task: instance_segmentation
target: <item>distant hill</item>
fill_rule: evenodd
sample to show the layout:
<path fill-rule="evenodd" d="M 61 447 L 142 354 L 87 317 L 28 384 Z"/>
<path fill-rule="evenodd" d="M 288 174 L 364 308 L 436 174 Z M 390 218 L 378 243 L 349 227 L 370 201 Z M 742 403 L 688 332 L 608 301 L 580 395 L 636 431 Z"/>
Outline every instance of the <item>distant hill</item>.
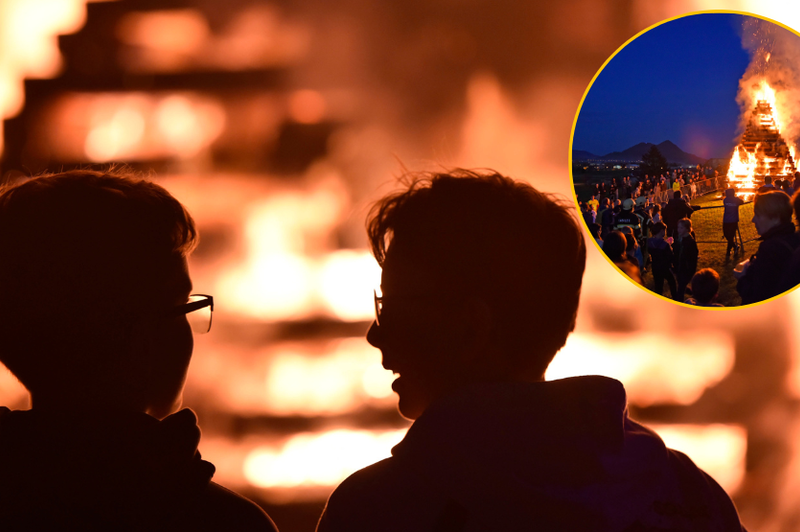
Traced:
<path fill-rule="evenodd" d="M 579 150 L 573 150 L 572 155 L 574 161 L 584 161 L 602 159 L 602 156 L 598 156 L 587 151 Z"/>
<path fill-rule="evenodd" d="M 573 150 L 573 161 L 603 160 L 608 161 L 633 162 L 641 162 L 642 157 L 654 144 L 643 142 L 622 151 L 616 151 L 602 156 L 598 156 L 583 150 Z M 672 142 L 668 140 L 656 145 L 656 146 L 669 163 L 684 165 L 694 165 L 703 164 L 707 159 L 685 152 Z"/>

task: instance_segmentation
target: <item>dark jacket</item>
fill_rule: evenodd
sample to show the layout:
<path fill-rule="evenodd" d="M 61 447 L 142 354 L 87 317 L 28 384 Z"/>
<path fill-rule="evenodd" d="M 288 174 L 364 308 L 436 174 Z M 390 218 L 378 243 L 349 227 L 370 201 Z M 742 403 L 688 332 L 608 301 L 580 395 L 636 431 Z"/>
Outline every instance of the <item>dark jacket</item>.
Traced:
<path fill-rule="evenodd" d="M 24 531 L 65 530 L 130 532 L 149 531 L 245 531 L 276 532 L 274 524 L 260 508 L 250 501 L 210 481 L 216 468 L 202 459 L 197 451 L 200 434 L 194 414 L 189 410 L 183 410 L 160 421 L 146 414 L 126 413 L 80 415 L 70 412 L 11 411 L 0 407 L 0 531 Z"/>
<path fill-rule="evenodd" d="M 734 223 L 739 222 L 739 207 L 744 204 L 743 200 L 736 196 L 731 197 L 725 197 L 723 200 L 724 211 L 723 216 L 723 223 Z"/>
<path fill-rule="evenodd" d="M 676 229 L 678 220 L 679 220 L 685 217 L 690 218 L 695 209 L 683 199 L 672 198 L 662 210 L 662 218 L 667 227 L 667 235 L 672 236 Z"/>
<path fill-rule="evenodd" d="M 318 532 L 400 532 L 474 530 L 508 532 L 542 530 L 549 532 L 651 530 L 680 530 L 688 532 L 739 532 L 743 530 L 733 503 L 718 484 L 681 453 L 668 449 L 655 433 L 628 418 L 623 385 L 613 379 L 595 376 L 534 383 L 497 383 L 478 385 L 432 404 L 414 423 L 403 441 L 392 450 L 393 456 L 352 474 L 332 493 L 318 526 Z"/>
<path fill-rule="evenodd" d="M 678 281 L 689 281 L 697 270 L 697 266 L 699 251 L 696 242 L 690 233 L 689 234 L 682 238 L 676 238 L 674 242 L 673 248 L 675 259 L 675 271 Z"/>
<path fill-rule="evenodd" d="M 652 271 L 664 274 L 668 273 L 673 266 L 674 258 L 673 250 L 671 246 L 666 240 L 658 238 L 648 238 L 648 251 L 652 261 Z"/>
<path fill-rule="evenodd" d="M 761 242 L 756 253 L 750 258 L 750 263 L 744 276 L 740 278 L 737 284 L 737 290 L 741 296 L 743 305 L 762 301 L 780 294 L 786 289 L 783 277 L 787 274 L 793 253 L 800 245 L 800 238 L 792 221 L 774 227 L 767 231 L 761 238 Z"/>

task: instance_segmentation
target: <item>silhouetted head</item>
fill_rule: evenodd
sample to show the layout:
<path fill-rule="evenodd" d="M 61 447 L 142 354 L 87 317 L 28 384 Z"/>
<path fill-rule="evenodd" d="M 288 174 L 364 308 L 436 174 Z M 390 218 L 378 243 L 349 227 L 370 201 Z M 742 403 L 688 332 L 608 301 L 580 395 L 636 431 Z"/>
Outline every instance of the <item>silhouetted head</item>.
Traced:
<path fill-rule="evenodd" d="M 703 268 L 696 273 L 692 278 L 691 283 L 692 291 L 692 295 L 697 302 L 702 305 L 707 305 L 711 303 L 718 294 L 720 278 L 717 272 L 711 268 Z"/>
<path fill-rule="evenodd" d="M 763 235 L 772 228 L 782 224 L 791 222 L 792 210 L 792 205 L 791 200 L 785 192 L 778 190 L 771 190 L 766 192 L 756 194 L 754 201 L 754 215 L 752 220 L 759 235 Z"/>
<path fill-rule="evenodd" d="M 404 416 L 415 420 L 434 399 L 473 382 L 541 379 L 550 361 L 574 327 L 585 261 L 584 238 L 567 204 L 518 181 L 490 172 L 456 170 L 448 173 L 406 175 L 404 190 L 378 201 L 368 219 L 367 228 L 373 253 L 382 268 L 382 305 L 380 316 L 367 335 L 368 342 L 382 351 L 384 367 L 400 374 L 392 387 L 399 394 L 399 409 Z"/>
<path fill-rule="evenodd" d="M 729 188 L 725 190 L 725 196 L 728 198 L 733 198 L 735 195 L 735 189 L 731 188 Z"/>
<path fill-rule="evenodd" d="M 4 188 L 0 193 L 0 359 L 32 393 L 34 407 L 105 408 L 148 411 L 161 418 L 168 413 L 179 399 L 193 346 L 191 331 L 184 315 L 169 315 L 170 311 L 187 300 L 191 285 L 184 259 L 196 243 L 195 225 L 183 206 L 159 185 L 123 174 L 81 170 L 32 178 Z"/>
<path fill-rule="evenodd" d="M 681 191 L 680 190 L 676 190 L 675 192 L 674 190 L 673 197 L 675 199 L 681 199 L 682 195 Z"/>
<path fill-rule="evenodd" d="M 765 178 L 764 180 L 766 185 L 772 184 L 773 182 L 773 180 L 771 176 L 765 176 Z"/>
<path fill-rule="evenodd" d="M 627 241 L 626 237 L 621 231 L 612 231 L 604 238 L 603 249 L 604 253 L 614 262 L 623 261 L 626 253 Z"/>
<path fill-rule="evenodd" d="M 654 237 L 663 238 L 666 232 L 666 225 L 662 222 L 655 222 L 652 227 L 652 233 Z"/>
<path fill-rule="evenodd" d="M 686 236 L 690 234 L 692 230 L 692 221 L 688 218 L 682 218 L 677 221 L 677 230 L 678 234 L 682 237 Z"/>

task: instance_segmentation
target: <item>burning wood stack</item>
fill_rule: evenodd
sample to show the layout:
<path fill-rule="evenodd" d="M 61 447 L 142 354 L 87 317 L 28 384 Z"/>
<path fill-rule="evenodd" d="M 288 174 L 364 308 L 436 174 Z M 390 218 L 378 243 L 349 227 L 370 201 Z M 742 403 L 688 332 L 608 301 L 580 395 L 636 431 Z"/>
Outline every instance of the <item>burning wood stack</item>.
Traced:
<path fill-rule="evenodd" d="M 749 200 L 764 182 L 765 177 L 770 176 L 773 180 L 791 177 L 796 170 L 793 147 L 789 146 L 780 133 L 780 126 L 774 107 L 774 93 L 767 83 L 763 82 L 762 87 L 746 128 L 732 156 L 728 174 L 728 180 L 731 186 L 737 189 L 737 195 Z"/>

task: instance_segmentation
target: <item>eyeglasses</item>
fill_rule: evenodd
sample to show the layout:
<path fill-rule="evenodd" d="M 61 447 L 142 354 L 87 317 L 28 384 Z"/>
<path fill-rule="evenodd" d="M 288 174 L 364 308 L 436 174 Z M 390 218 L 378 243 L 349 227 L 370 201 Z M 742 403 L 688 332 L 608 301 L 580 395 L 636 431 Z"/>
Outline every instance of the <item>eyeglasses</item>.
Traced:
<path fill-rule="evenodd" d="M 377 290 L 373 290 L 374 297 L 375 315 L 375 321 L 378 326 L 380 326 L 380 315 L 382 310 L 383 304 L 383 297 L 377 295 Z"/>
<path fill-rule="evenodd" d="M 189 301 L 184 304 L 176 306 L 169 314 L 173 316 L 186 315 L 193 332 L 200 334 L 208 332 L 211 328 L 213 308 L 213 297 L 205 294 L 194 294 L 189 296 Z"/>

